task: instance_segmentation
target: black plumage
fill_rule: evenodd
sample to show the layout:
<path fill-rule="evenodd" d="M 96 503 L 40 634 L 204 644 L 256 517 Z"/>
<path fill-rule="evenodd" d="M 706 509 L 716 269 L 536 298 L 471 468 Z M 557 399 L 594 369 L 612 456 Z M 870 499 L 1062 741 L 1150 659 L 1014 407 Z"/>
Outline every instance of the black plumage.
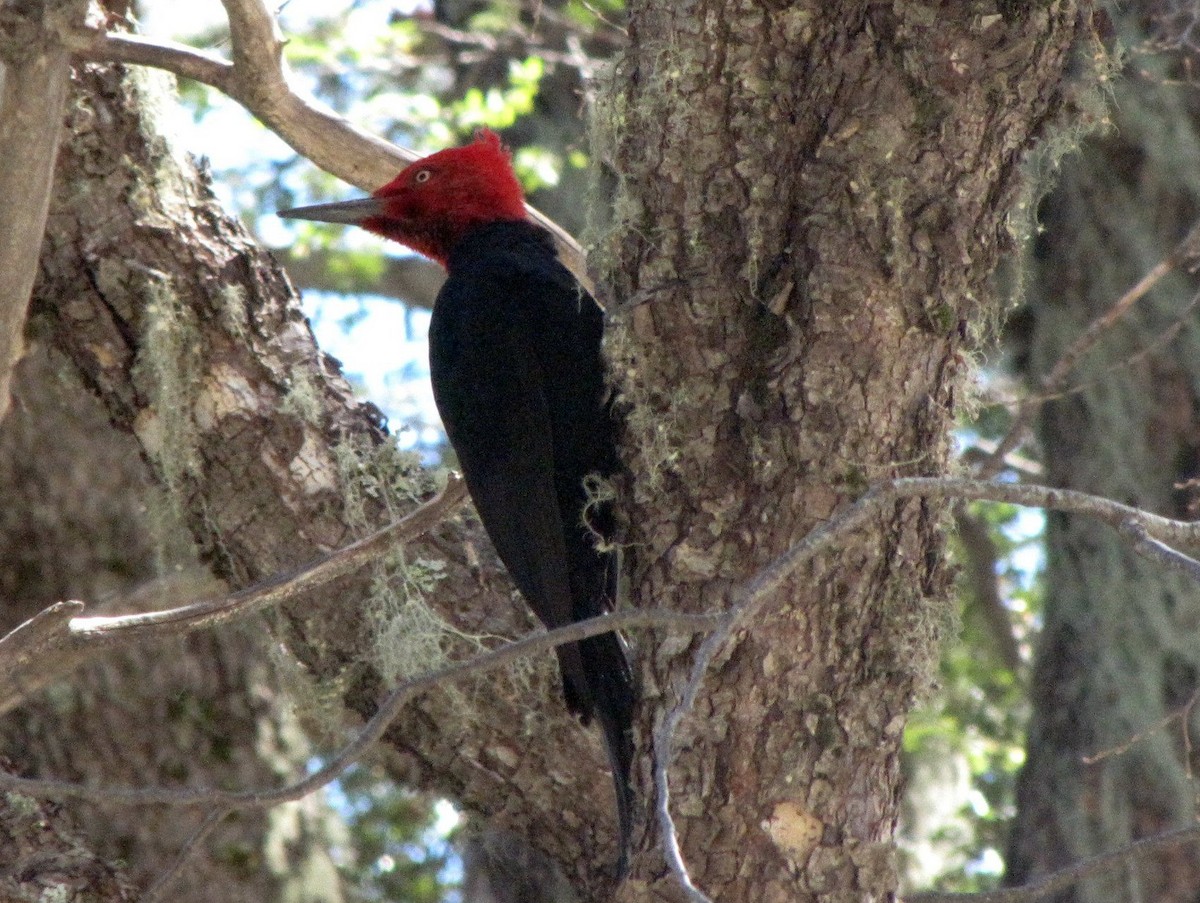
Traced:
<path fill-rule="evenodd" d="M 549 234 L 529 222 L 510 220 L 479 225 L 464 234 L 449 251 L 447 279 L 436 301 L 430 327 L 430 366 L 435 400 L 483 525 L 524 598 L 547 629 L 565 625 L 610 611 L 616 599 L 615 553 L 597 548 L 598 539 L 612 533 L 610 504 L 589 499 L 584 479 L 593 474 L 606 478 L 617 471 L 616 427 L 608 396 L 601 353 L 603 312 L 557 259 Z M 604 732 L 616 788 L 624 864 L 631 823 L 630 770 L 633 751 L 631 727 L 635 695 L 629 663 L 619 636 L 611 633 L 556 647 L 567 707 L 586 723 L 594 716 Z"/>

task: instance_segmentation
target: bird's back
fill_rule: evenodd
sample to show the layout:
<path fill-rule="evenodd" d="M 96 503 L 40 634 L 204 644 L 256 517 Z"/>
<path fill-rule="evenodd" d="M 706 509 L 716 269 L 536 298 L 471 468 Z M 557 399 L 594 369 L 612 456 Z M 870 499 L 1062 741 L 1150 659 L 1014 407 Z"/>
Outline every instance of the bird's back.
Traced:
<path fill-rule="evenodd" d="M 615 591 L 611 553 L 596 550 L 596 535 L 611 533 L 611 512 L 605 503 L 589 505 L 584 482 L 588 475 L 610 476 L 617 468 L 615 425 L 609 408 L 600 347 L 604 320 L 600 309 L 557 260 L 547 233 L 528 223 L 507 221 L 486 225 L 467 234 L 450 256 L 447 280 L 437 300 L 430 329 L 430 361 L 435 399 L 483 523 L 522 593 L 541 620 L 551 628 L 603 613 L 612 606 Z"/>

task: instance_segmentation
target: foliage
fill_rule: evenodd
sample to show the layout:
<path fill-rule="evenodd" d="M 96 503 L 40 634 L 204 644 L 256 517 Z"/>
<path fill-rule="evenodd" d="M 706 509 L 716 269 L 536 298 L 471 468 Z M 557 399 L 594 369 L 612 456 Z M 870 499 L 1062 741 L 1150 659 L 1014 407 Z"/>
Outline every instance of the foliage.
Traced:
<path fill-rule="evenodd" d="M 968 570 L 960 566 L 958 588 L 963 613 L 961 635 L 944 650 L 940 671 L 940 693 L 914 712 L 907 725 L 904 747 L 912 797 L 939 797 L 940 812 L 914 811 L 920 803 L 910 799 L 901 843 L 908 854 L 908 879 L 916 885 L 951 891 L 977 891 L 995 887 L 1002 871 L 1010 824 L 1015 814 L 1016 777 L 1025 757 L 1024 748 L 1029 709 L 1026 681 L 1030 656 L 1041 622 L 1044 557 L 1042 549 L 1043 517 L 1010 504 L 976 503 L 968 506 L 965 515 L 983 525 L 995 555 L 993 574 L 1010 637 L 997 637 L 997 618 L 987 618 L 982 608 L 989 604 L 967 578 Z M 964 444 L 997 442 L 1011 424 L 1009 413 L 1001 404 L 982 407 L 959 435 Z M 1021 661 L 1014 672 L 1001 649 L 1001 641 L 1017 648 Z M 951 553 L 958 563 L 967 559 L 962 537 L 954 536 Z"/>
<path fill-rule="evenodd" d="M 438 835 L 434 830 L 437 814 L 431 800 L 403 789 L 370 768 L 356 767 L 343 776 L 338 786 L 342 797 L 338 808 L 346 815 L 353 848 L 342 851 L 339 866 L 351 899 L 370 902 L 400 900 L 416 903 L 434 903 L 444 899 L 446 891 L 456 884 L 456 868 L 448 837 Z"/>

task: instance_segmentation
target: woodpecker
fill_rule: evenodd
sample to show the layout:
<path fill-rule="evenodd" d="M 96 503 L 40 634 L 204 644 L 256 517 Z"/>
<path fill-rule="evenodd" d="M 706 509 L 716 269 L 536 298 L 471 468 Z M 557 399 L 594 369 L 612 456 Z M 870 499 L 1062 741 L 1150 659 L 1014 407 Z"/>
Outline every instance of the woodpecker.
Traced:
<path fill-rule="evenodd" d="M 472 144 L 444 150 L 414 162 L 367 199 L 279 211 L 281 217 L 357 225 L 433 259 L 448 271 L 435 303 L 429 329 L 430 369 L 435 402 L 483 526 L 526 602 L 549 630 L 612 611 L 616 600 L 617 562 L 608 543 L 614 526 L 610 503 L 588 495 L 587 480 L 612 476 L 620 468 L 616 448 L 617 421 L 606 385 L 601 349 L 603 310 L 558 259 L 550 233 L 527 220 L 523 194 L 507 152 L 493 131 L 481 130 Z M 632 716 L 636 698 L 630 665 L 622 639 L 613 632 L 556 647 L 567 708 L 587 725 L 594 717 L 602 728 L 615 787 L 621 849 L 618 873 L 625 872 L 632 824 Z"/>

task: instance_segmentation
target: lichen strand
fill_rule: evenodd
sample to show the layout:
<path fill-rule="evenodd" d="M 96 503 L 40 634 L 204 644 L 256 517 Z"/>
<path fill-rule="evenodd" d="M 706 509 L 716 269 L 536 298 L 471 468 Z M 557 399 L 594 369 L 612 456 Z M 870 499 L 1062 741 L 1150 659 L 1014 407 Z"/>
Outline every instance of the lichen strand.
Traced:
<path fill-rule="evenodd" d="M 631 48 L 618 64 L 597 118 L 598 145 L 608 149 L 621 177 L 611 228 L 597 239 L 599 275 L 611 287 L 608 347 L 615 379 L 629 408 L 625 455 L 636 479 L 630 503 L 633 594 L 640 604 L 707 610 L 728 604 L 728 593 L 876 480 L 943 471 L 956 394 L 963 393 L 962 324 L 995 306 L 988 282 L 1018 182 L 1019 158 L 1052 112 L 1073 32 L 1075 9 L 1070 2 L 1039 7 L 1018 23 L 995 16 L 993 4 L 766 4 L 643 0 L 631 5 Z M 938 508 L 911 501 L 897 508 L 793 579 L 717 665 L 680 743 L 672 790 L 685 852 L 702 887 L 715 897 L 773 900 L 885 899 L 895 887 L 890 849 L 900 736 L 908 709 L 930 680 L 948 607 Z M 801 862 L 764 828 L 776 811 L 799 812 L 822 823 L 821 840 Z M 676 645 L 660 647 L 647 664 L 647 697 L 666 694 L 688 671 Z M 797 836 L 776 819 L 779 837 Z"/>
<path fill-rule="evenodd" d="M 444 576 L 444 562 L 436 559 L 409 559 L 403 548 L 398 548 L 385 560 L 374 564 L 371 588 L 363 606 L 375 666 L 387 685 L 444 665 L 451 650 L 469 654 L 480 649 L 480 639 L 455 628 L 425 601 Z M 344 497 L 347 522 L 364 533 L 374 528 L 369 514 L 382 506 L 392 519 L 400 518 L 418 496 L 432 489 L 430 475 L 421 468 L 418 456 L 398 450 L 393 444 L 371 445 L 349 441 L 334 449 L 340 485 L 346 486 Z M 463 696 L 453 686 L 443 691 L 458 710 L 465 707 Z"/>

